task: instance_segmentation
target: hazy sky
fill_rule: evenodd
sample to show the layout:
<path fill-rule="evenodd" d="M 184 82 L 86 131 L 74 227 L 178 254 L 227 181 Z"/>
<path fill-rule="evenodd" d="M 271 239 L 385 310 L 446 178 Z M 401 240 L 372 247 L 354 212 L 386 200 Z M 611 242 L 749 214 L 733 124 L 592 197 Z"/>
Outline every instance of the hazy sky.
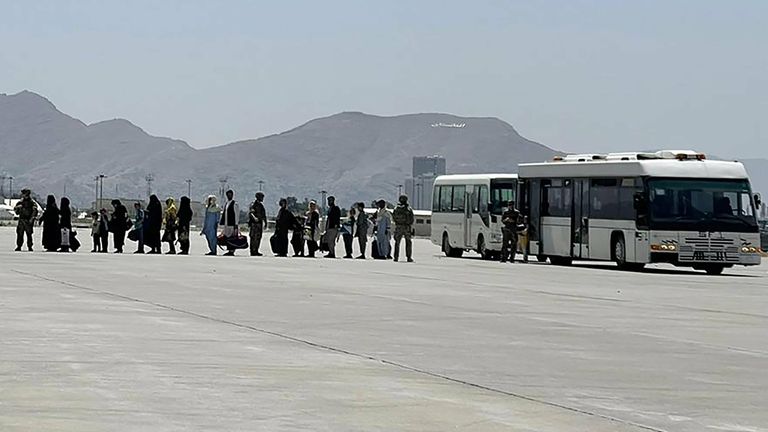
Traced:
<path fill-rule="evenodd" d="M 437 111 L 473 116 L 496 116 L 511 123 L 525 136 L 564 151 L 599 151 L 641 148 L 696 148 L 726 156 L 768 156 L 768 0 L 560 1 L 394 1 L 278 1 L 0 0 L 0 92 L 13 93 L 27 89 L 43 94 L 65 112 L 88 122 L 125 117 L 153 134 L 184 139 L 199 148 L 283 131 L 313 118 L 349 110 L 385 115 Z"/>

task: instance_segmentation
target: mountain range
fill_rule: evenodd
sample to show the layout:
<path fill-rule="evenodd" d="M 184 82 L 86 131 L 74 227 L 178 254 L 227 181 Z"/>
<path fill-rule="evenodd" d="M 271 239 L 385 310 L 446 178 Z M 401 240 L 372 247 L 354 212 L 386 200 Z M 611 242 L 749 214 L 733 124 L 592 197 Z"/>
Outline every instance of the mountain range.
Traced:
<path fill-rule="evenodd" d="M 399 185 L 411 174 L 412 156 L 444 155 L 449 173 L 495 172 L 515 172 L 517 163 L 548 160 L 558 151 L 522 137 L 510 124 L 496 118 L 461 117 L 449 114 L 429 113 L 384 117 L 355 112 L 346 112 L 313 120 L 284 133 L 197 150 L 181 140 L 152 136 L 127 120 L 117 119 L 88 124 L 62 113 L 47 99 L 33 92 L 25 91 L 14 95 L 0 94 L 0 172 L 14 176 L 15 190 L 27 185 L 40 195 L 65 193 L 79 206 L 89 206 L 97 193 L 95 177 L 103 173 L 103 196 L 145 200 L 147 193 L 147 175 L 153 176 L 152 191 L 161 197 L 186 195 L 190 178 L 192 199 L 199 200 L 209 194 L 217 194 L 222 182 L 237 192 L 241 204 L 250 201 L 261 185 L 266 194 L 268 207 L 274 209 L 279 197 L 318 198 L 322 189 L 336 196 L 343 207 L 354 201 L 368 202 L 379 198 L 394 199 Z M 768 159 L 751 159 L 744 161 L 752 177 L 754 189 L 768 192 Z"/>
<path fill-rule="evenodd" d="M 217 194 L 222 180 L 239 195 L 241 202 L 249 201 L 262 182 L 269 206 L 274 206 L 280 196 L 319 198 L 321 189 L 336 195 L 341 205 L 356 201 L 368 202 L 379 198 L 394 199 L 399 185 L 411 174 L 412 156 L 439 155 L 446 157 L 449 173 L 464 173 L 489 171 L 514 172 L 519 162 L 545 160 L 556 154 L 554 150 L 520 136 L 511 125 L 496 118 L 470 118 L 438 113 L 380 117 L 357 112 L 346 112 L 313 120 L 286 132 L 257 139 L 241 141 L 207 149 L 194 149 L 183 141 L 152 136 L 126 120 L 116 119 L 88 125 L 59 111 L 50 101 L 35 93 L 26 91 L 13 95 L 0 95 L 0 172 L 5 171 L 15 177 L 15 184 L 29 186 L 41 195 L 66 193 L 77 204 L 89 206 L 96 195 L 96 176 L 104 173 L 104 197 L 145 198 L 147 190 L 146 176 L 152 174 L 152 191 L 160 196 L 179 196 L 187 193 L 187 179 L 191 179 L 192 199 L 201 199 L 208 194 Z"/>

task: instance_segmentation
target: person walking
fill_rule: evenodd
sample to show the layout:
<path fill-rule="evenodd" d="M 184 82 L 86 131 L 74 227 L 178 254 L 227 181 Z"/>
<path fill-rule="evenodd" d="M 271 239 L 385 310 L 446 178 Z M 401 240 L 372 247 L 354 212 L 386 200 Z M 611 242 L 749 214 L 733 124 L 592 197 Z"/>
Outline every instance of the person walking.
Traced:
<path fill-rule="evenodd" d="M 173 255 L 177 254 L 175 246 L 176 239 L 177 223 L 178 225 L 177 216 L 178 210 L 175 204 L 174 198 L 170 197 L 166 199 L 166 207 L 163 216 L 163 224 L 165 229 L 162 238 L 162 242 L 167 242 L 169 245 L 169 252 L 166 254 Z"/>
<path fill-rule="evenodd" d="M 219 218 L 221 211 L 217 204 L 217 198 L 213 195 L 209 195 L 206 200 L 205 216 L 204 217 L 203 229 L 200 234 L 205 236 L 209 247 L 209 252 L 205 255 L 212 256 L 217 255 L 217 239 Z"/>
<path fill-rule="evenodd" d="M 356 225 L 356 211 L 355 207 L 351 207 L 348 212 L 346 219 L 341 227 L 342 236 L 344 244 L 345 250 L 345 259 L 353 259 L 353 248 L 354 232 Z"/>
<path fill-rule="evenodd" d="M 113 208 L 112 217 L 109 222 L 109 226 L 110 230 L 113 234 L 113 241 L 115 249 L 115 253 L 123 253 L 126 231 L 129 225 L 127 208 L 120 201 L 116 199 L 111 201 Z"/>
<path fill-rule="evenodd" d="M 144 248 L 145 236 L 144 237 L 145 230 L 144 225 L 146 217 L 146 214 L 140 202 L 135 202 L 134 205 L 135 215 L 133 223 L 133 230 L 138 245 L 136 250 L 133 254 L 144 254 L 145 252 Z"/>
<path fill-rule="evenodd" d="M 54 195 L 48 195 L 45 208 L 39 223 L 43 225 L 43 229 L 42 244 L 44 249 L 49 252 L 56 252 L 61 246 L 61 233 L 59 225 L 59 209 Z"/>
<path fill-rule="evenodd" d="M 31 190 L 24 188 L 21 192 L 21 198 L 14 207 L 14 211 L 18 217 L 16 233 L 16 252 L 20 252 L 24 242 L 25 236 L 28 250 L 28 251 L 33 252 L 33 234 L 35 221 L 38 217 L 38 213 L 37 204 L 31 199 Z"/>
<path fill-rule="evenodd" d="M 391 214 L 386 207 L 386 201 L 382 199 L 377 202 L 378 209 L 376 215 L 376 237 L 379 259 L 391 259 L 391 246 L 390 242 L 391 238 L 391 232 L 392 218 Z"/>
<path fill-rule="evenodd" d="M 507 210 L 501 215 L 502 229 L 502 245 L 500 262 L 505 263 L 509 259 L 511 263 L 514 263 L 517 249 L 517 229 L 519 217 L 519 211 L 515 207 L 514 201 L 509 201 L 508 203 Z"/>
<path fill-rule="evenodd" d="M 162 205 L 157 196 L 153 194 L 149 197 L 149 202 L 146 209 L 147 215 L 147 219 L 144 224 L 145 236 L 145 244 L 150 247 L 149 254 L 161 254 L 161 237 L 160 233 L 162 228 L 163 214 Z"/>
<path fill-rule="evenodd" d="M 248 223 L 249 227 L 250 247 L 250 252 L 251 256 L 263 256 L 259 251 L 261 242 L 262 240 L 263 232 L 267 227 L 267 220 L 265 207 L 263 206 L 264 192 L 257 192 L 255 195 L 255 199 L 251 205 L 249 211 L 249 219 Z"/>
<path fill-rule="evenodd" d="M 180 204 L 177 216 L 178 225 L 177 228 L 178 241 L 180 246 L 180 255 L 188 255 L 190 247 L 190 227 L 193 216 L 193 212 L 191 208 L 191 202 L 190 197 L 182 196 L 180 200 Z"/>
<path fill-rule="evenodd" d="M 327 199 L 328 209 L 324 239 L 328 249 L 328 253 L 324 258 L 336 258 L 335 249 L 341 223 L 341 212 L 339 207 L 335 203 L 335 197 L 330 195 Z"/>
<path fill-rule="evenodd" d="M 412 241 L 414 218 L 414 213 L 412 209 L 408 204 L 408 197 L 402 194 L 399 198 L 399 203 L 393 213 L 392 218 L 395 224 L 395 244 L 394 259 L 395 263 L 399 260 L 400 244 L 403 239 L 405 240 L 405 247 L 407 262 L 413 262 L 412 255 Z"/>
<path fill-rule="evenodd" d="M 288 249 L 289 242 L 288 237 L 289 231 L 295 226 L 295 219 L 292 213 L 287 208 L 287 199 L 281 198 L 279 201 L 279 209 L 276 217 L 275 230 L 273 237 L 270 241 L 274 255 L 278 257 L 287 257 Z"/>
<path fill-rule="evenodd" d="M 227 200 L 222 210 L 222 215 L 220 220 L 220 224 L 223 228 L 223 235 L 227 238 L 237 235 L 239 222 L 239 206 L 234 197 L 234 193 L 231 189 L 226 192 Z M 223 255 L 228 256 L 235 256 L 235 249 L 228 245 L 227 247 L 228 251 Z"/>
<path fill-rule="evenodd" d="M 61 238 L 61 246 L 58 252 L 70 252 L 71 231 L 72 227 L 71 217 L 70 200 L 66 197 L 62 197 L 59 208 L 59 226 Z"/>
<path fill-rule="evenodd" d="M 100 233 L 99 234 L 100 223 L 99 212 L 94 211 L 91 214 L 92 219 L 91 224 L 91 235 L 93 242 L 93 248 L 91 253 L 101 252 L 101 248 Z"/>
<path fill-rule="evenodd" d="M 98 233 L 100 246 L 99 248 L 99 252 L 104 253 L 108 253 L 109 231 L 109 223 L 108 221 L 109 217 L 108 213 L 106 209 L 101 209 L 98 217 L 99 225 Z"/>
<path fill-rule="evenodd" d="M 365 259 L 369 226 L 370 228 L 370 222 L 365 212 L 365 206 L 363 202 L 356 203 L 357 211 L 357 215 L 355 232 L 355 236 L 357 237 L 359 246 L 360 254 L 356 259 Z"/>
<path fill-rule="evenodd" d="M 308 257 L 314 258 L 316 253 L 319 248 L 318 242 L 319 238 L 319 232 L 320 214 L 317 208 L 317 204 L 314 200 L 309 202 L 309 209 L 306 214 L 305 223 L 305 239 L 307 243 Z"/>

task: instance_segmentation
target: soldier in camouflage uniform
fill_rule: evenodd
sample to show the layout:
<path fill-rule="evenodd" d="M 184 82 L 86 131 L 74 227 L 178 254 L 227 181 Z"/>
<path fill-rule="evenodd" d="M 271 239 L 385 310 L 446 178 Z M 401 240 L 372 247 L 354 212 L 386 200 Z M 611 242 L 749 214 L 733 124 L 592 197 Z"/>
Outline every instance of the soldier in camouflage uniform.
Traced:
<path fill-rule="evenodd" d="M 27 246 L 29 251 L 33 251 L 33 229 L 35 221 L 38 216 L 38 211 L 36 203 L 31 199 L 31 192 L 28 188 L 21 191 L 21 198 L 15 206 L 14 211 L 18 215 L 17 236 L 16 247 L 15 251 L 21 251 L 25 234 L 27 239 Z"/>
<path fill-rule="evenodd" d="M 394 261 L 397 262 L 399 258 L 400 246 L 401 240 L 405 239 L 406 258 L 408 262 L 413 262 L 412 255 L 412 240 L 414 219 L 414 215 L 413 211 L 408 204 L 408 197 L 402 194 L 399 198 L 399 203 L 393 214 L 393 220 L 395 224 L 395 246 Z"/>
<path fill-rule="evenodd" d="M 511 200 L 508 204 L 507 210 L 502 215 L 501 220 L 503 225 L 502 230 L 503 240 L 502 238 L 501 261 L 502 263 L 507 262 L 508 258 L 511 263 L 514 263 L 517 249 L 518 239 L 518 232 L 517 230 L 521 213 L 515 208 L 515 203 Z"/>

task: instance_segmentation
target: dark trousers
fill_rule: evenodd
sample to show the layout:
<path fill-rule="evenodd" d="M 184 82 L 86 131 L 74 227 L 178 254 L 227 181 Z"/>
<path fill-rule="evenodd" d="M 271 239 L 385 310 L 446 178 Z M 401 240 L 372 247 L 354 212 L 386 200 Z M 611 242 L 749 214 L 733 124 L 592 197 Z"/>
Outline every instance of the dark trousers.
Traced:
<path fill-rule="evenodd" d="M 108 233 L 104 233 L 99 235 L 100 245 L 100 251 L 106 253 L 108 252 L 108 237 L 109 239 Z"/>
<path fill-rule="evenodd" d="M 503 238 L 502 239 L 501 262 L 506 262 L 508 259 L 514 262 L 515 258 L 517 249 L 517 242 L 518 238 L 516 230 L 512 229 L 502 229 Z"/>
<path fill-rule="evenodd" d="M 255 225 L 250 227 L 249 238 L 250 236 L 250 254 L 253 256 L 259 254 L 260 245 L 262 240 L 263 234 L 263 224 Z"/>
<path fill-rule="evenodd" d="M 405 241 L 405 250 L 407 259 L 412 259 L 412 238 L 409 228 L 408 232 L 398 232 L 396 229 L 395 236 L 395 246 L 394 257 L 396 261 L 399 258 L 401 241 L 404 239 Z"/>
<path fill-rule="evenodd" d="M 359 245 L 360 252 L 360 256 L 365 256 L 367 244 L 367 234 L 358 234 L 357 237 Z"/>
<path fill-rule="evenodd" d="M 346 257 L 352 257 L 353 255 L 353 241 L 354 237 L 352 235 L 348 234 L 343 234 L 343 240 L 345 249 Z"/>
<path fill-rule="evenodd" d="M 316 241 L 307 241 L 308 255 L 310 257 L 315 257 L 315 254 L 319 248 L 319 246 Z"/>
<path fill-rule="evenodd" d="M 117 252 L 123 252 L 123 249 L 125 241 L 125 231 L 115 231 L 114 233 L 113 240 L 114 246 Z"/>
<path fill-rule="evenodd" d="M 99 234 L 92 234 L 93 244 L 93 252 L 96 252 L 101 251 L 101 242 Z"/>
<path fill-rule="evenodd" d="M 27 245 L 30 250 L 33 246 L 33 232 L 34 222 L 31 220 L 19 219 L 16 232 L 17 236 L 16 240 L 17 248 L 21 248 L 24 242 L 24 238 L 26 237 Z"/>

